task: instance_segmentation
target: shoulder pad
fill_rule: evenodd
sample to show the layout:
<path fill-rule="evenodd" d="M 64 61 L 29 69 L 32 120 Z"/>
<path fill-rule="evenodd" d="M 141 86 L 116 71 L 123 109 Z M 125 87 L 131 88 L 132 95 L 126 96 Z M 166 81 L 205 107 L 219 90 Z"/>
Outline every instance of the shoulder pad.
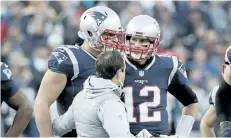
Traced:
<path fill-rule="evenodd" d="M 76 56 L 76 50 L 71 49 L 73 48 L 77 49 L 80 48 L 72 45 L 62 45 L 58 47 L 52 52 L 52 53 L 49 59 L 48 64 L 48 68 L 54 72 L 63 73 L 67 75 L 67 77 L 71 77 L 76 78 L 78 75 L 79 71 L 78 62 Z"/>

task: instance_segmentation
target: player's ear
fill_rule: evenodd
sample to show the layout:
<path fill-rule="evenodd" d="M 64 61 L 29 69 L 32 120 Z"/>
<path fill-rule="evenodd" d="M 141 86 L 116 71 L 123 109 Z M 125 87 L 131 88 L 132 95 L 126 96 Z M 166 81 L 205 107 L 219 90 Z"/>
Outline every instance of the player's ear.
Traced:
<path fill-rule="evenodd" d="M 123 72 L 122 69 L 119 69 L 116 74 L 116 79 L 120 79 Z"/>
<path fill-rule="evenodd" d="M 223 64 L 222 69 L 222 76 L 223 76 L 226 66 L 227 65 Z"/>

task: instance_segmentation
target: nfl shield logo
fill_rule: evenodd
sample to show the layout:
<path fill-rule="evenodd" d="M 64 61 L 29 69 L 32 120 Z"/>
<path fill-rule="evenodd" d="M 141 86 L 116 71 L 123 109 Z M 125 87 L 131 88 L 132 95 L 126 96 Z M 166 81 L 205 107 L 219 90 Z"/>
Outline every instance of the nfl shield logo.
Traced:
<path fill-rule="evenodd" d="M 139 71 L 139 76 L 142 77 L 144 76 L 144 71 Z"/>

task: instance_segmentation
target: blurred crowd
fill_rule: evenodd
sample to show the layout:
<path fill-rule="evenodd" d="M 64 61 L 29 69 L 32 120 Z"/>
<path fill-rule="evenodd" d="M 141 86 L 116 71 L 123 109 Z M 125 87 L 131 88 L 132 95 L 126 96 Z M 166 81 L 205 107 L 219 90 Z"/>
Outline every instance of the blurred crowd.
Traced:
<path fill-rule="evenodd" d="M 199 113 L 198 118 L 194 126 L 192 136 L 200 136 L 199 131 L 199 122 L 209 105 L 208 100 L 209 94 L 218 83 L 221 76 L 221 73 L 225 50 L 231 43 L 231 2 L 227 1 L 157 1 L 141 0 L 139 1 L 48 1 L 1 1 L 1 61 L 7 63 L 11 68 L 14 80 L 18 83 L 31 101 L 34 102 L 42 78 L 44 73 L 47 69 L 47 60 L 52 50 L 58 46 L 64 44 L 82 44 L 83 40 L 78 37 L 77 32 L 79 28 L 79 20 L 82 13 L 87 9 L 97 5 L 102 5 L 110 7 L 117 12 L 120 17 L 124 27 L 135 15 L 146 14 L 152 16 L 159 22 L 161 29 L 161 40 L 163 40 L 159 49 L 162 52 L 177 55 L 185 65 L 187 70 L 189 80 L 199 99 Z M 173 97 L 169 96 L 168 102 L 172 105 L 168 107 L 170 115 L 169 121 L 173 132 L 181 113 L 182 106 Z M 1 113 L 2 123 L 2 132 L 6 131 L 13 122 L 14 111 L 8 109 L 6 105 L 2 104 Z M 24 136 L 39 136 L 33 119 L 25 131 Z"/>

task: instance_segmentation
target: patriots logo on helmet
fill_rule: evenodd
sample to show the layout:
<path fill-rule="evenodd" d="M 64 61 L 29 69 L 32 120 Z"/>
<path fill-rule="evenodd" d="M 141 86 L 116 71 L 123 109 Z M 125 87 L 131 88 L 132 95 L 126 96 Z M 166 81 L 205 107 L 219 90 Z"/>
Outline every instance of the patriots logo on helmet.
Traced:
<path fill-rule="evenodd" d="M 63 53 L 59 52 L 52 52 L 52 53 L 56 58 L 58 60 L 58 64 L 60 64 L 67 59 L 67 55 L 66 57 Z"/>
<path fill-rule="evenodd" d="M 91 12 L 87 12 L 86 14 L 92 16 L 95 20 L 98 26 L 107 18 L 107 13 L 105 16 L 103 13 L 95 11 L 89 11 Z"/>

